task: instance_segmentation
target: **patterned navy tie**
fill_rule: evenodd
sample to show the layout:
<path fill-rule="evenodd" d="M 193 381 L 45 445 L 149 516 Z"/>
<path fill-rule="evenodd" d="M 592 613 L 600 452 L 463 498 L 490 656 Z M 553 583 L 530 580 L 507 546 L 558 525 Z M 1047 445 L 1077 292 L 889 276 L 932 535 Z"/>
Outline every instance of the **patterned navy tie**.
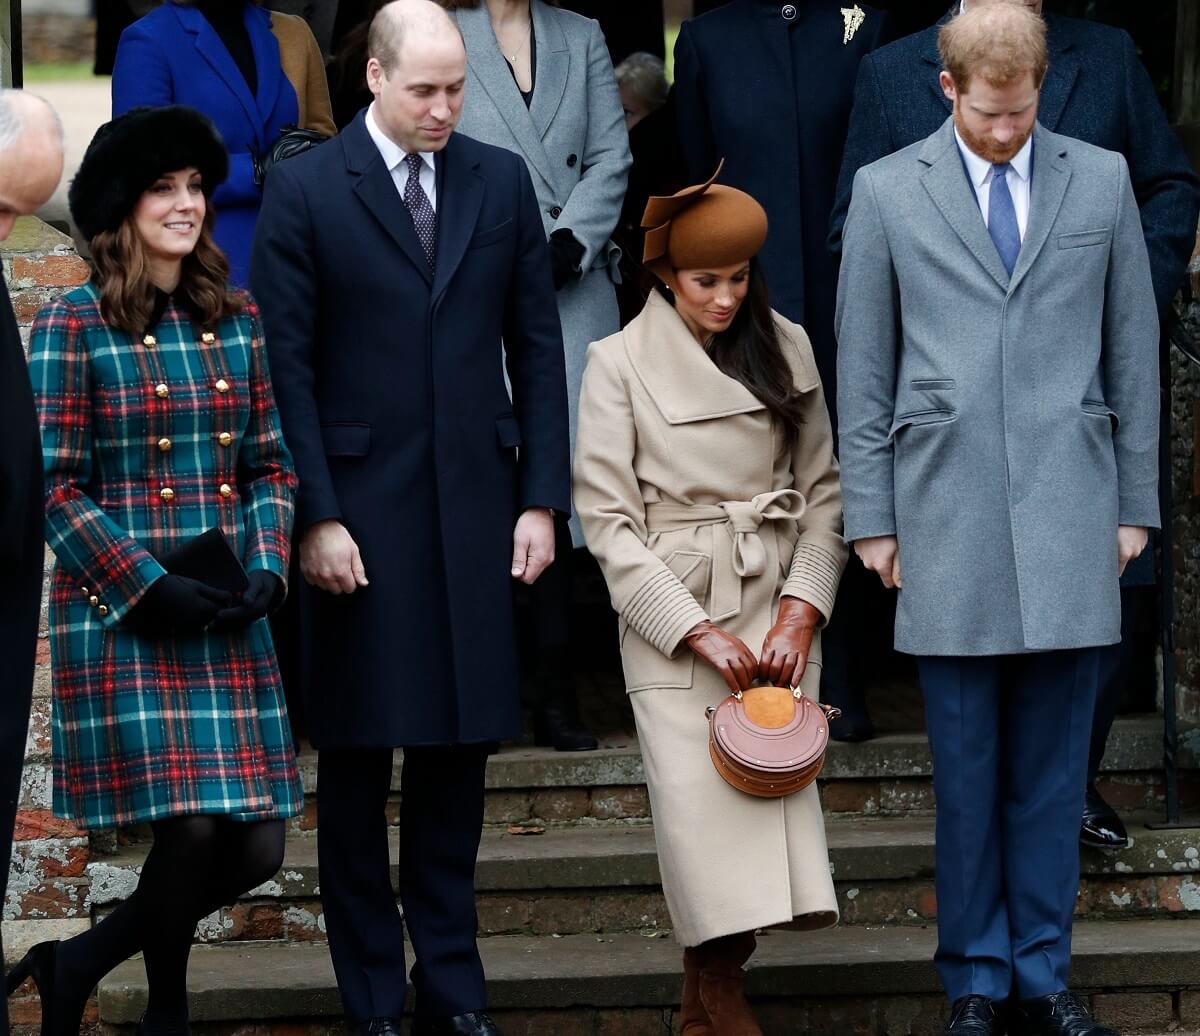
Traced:
<path fill-rule="evenodd" d="M 993 165 L 993 177 L 990 192 L 988 230 L 1010 278 L 1016 265 L 1021 249 L 1021 237 L 1014 204 L 1005 175 L 1011 168 L 1007 162 Z"/>
<path fill-rule="evenodd" d="M 423 163 L 422 157 L 418 152 L 405 155 L 405 161 L 409 168 L 409 175 L 406 182 L 403 196 L 412 218 L 416 232 L 427 258 L 431 271 L 435 270 L 437 218 L 436 214 L 420 182 L 420 174 Z"/>

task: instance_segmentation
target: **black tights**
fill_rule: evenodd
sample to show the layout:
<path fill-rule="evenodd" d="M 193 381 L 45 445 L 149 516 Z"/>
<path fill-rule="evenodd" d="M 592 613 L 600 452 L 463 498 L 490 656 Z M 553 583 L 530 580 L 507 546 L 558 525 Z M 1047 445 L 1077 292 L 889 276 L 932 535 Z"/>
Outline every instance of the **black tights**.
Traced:
<path fill-rule="evenodd" d="M 198 815 L 171 818 L 152 823 L 154 842 L 143 866 L 135 894 L 92 929 L 59 944 L 55 982 L 68 1009 L 65 1019 L 77 1018 L 91 990 L 106 973 L 141 949 L 143 953 L 150 993 L 144 1028 L 151 1033 L 187 1032 L 186 980 L 188 959 L 197 922 L 273 876 L 282 864 L 286 824 L 281 820 L 239 822 L 223 816 Z"/>

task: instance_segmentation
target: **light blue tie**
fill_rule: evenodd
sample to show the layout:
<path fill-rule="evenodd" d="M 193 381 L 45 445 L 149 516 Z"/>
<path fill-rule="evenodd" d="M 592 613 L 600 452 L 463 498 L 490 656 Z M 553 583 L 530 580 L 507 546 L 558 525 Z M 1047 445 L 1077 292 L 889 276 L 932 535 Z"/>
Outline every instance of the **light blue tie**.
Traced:
<path fill-rule="evenodd" d="M 1013 200 L 1005 176 L 1011 167 L 1007 162 L 993 165 L 993 177 L 990 192 L 988 230 L 1007 272 L 1011 278 L 1021 250 L 1021 237 Z"/>

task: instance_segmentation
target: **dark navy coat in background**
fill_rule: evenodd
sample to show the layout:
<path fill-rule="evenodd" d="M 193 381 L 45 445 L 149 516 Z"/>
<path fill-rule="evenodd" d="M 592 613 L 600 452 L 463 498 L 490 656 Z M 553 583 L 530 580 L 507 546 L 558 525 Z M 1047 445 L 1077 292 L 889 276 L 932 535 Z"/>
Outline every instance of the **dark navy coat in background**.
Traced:
<path fill-rule="evenodd" d="M 266 152 L 285 125 L 298 123 L 298 103 L 294 89 L 282 71 L 277 40 L 271 29 L 270 12 L 247 1 L 243 19 L 251 40 L 257 75 L 257 95 L 253 95 L 224 43 L 198 8 L 167 2 L 137 21 L 122 33 L 112 79 L 113 117 L 141 105 L 188 104 L 210 117 L 221 135 L 230 156 L 229 178 L 216 190 L 210 202 L 216 210 L 215 239 L 230 260 L 232 283 L 245 288 L 250 250 L 262 197 L 262 190 L 254 183 L 253 158 Z"/>
<path fill-rule="evenodd" d="M 1178 288 L 1195 245 L 1200 186 L 1176 134 L 1170 126 L 1129 35 L 1115 27 L 1047 13 L 1049 68 L 1041 93 L 1038 121 L 1045 129 L 1120 153 L 1127 160 L 1149 254 L 1153 282 L 1160 313 L 1166 310 Z M 855 173 L 862 167 L 925 138 L 937 130 L 953 110 L 938 81 L 942 65 L 937 46 L 938 25 L 886 46 L 865 58 L 860 69 L 831 230 L 830 247 L 840 255 L 842 226 L 848 211 Z"/>
<path fill-rule="evenodd" d="M 432 276 L 410 215 L 360 115 L 338 138 L 276 167 L 269 178 L 251 263 L 251 283 L 262 310 L 276 396 L 300 480 L 296 535 L 322 519 L 340 519 L 360 547 L 370 586 L 342 596 L 300 585 L 302 685 L 311 740 L 319 749 L 501 740 L 520 733 L 510 571 L 514 523 L 522 509 L 543 506 L 570 511 L 567 415 L 563 348 L 542 222 L 528 172 L 521 157 L 455 133 L 438 157 L 436 274 Z M 501 371 L 505 360 L 512 386 L 511 403 Z"/>
<path fill-rule="evenodd" d="M 760 258 L 768 279 L 773 308 L 805 328 L 812 342 L 831 415 L 836 425 L 834 311 L 837 287 L 836 264 L 827 251 L 826 240 L 859 61 L 888 38 L 885 13 L 860 3 L 865 17 L 850 41 L 844 44 L 846 22 L 842 11 L 856 6 L 849 0 L 734 0 L 726 6 L 683 23 L 674 51 L 679 132 L 689 183 L 704 182 L 724 157 L 720 182 L 747 191 L 767 209 L 770 227 Z"/>

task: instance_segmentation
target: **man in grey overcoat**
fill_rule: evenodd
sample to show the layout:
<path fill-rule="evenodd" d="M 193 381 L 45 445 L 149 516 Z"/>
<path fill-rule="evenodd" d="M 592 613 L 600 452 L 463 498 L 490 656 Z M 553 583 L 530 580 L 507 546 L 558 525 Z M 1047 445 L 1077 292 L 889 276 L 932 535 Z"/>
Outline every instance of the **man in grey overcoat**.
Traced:
<path fill-rule="evenodd" d="M 944 88 L 955 114 L 935 134 L 858 172 L 845 233 L 837 312 L 841 454 L 846 538 L 885 585 L 900 587 L 895 647 L 917 657 L 933 754 L 937 817 L 938 970 L 953 1006 L 947 1033 L 963 1036 L 999 1032 L 1004 1001 L 1020 1031 L 1051 1036 L 1111 1036 L 1067 990 L 1072 912 L 1078 885 L 1077 837 L 1101 647 L 1120 639 L 1119 572 L 1144 548 L 1148 527 L 1157 527 L 1157 314 L 1146 248 L 1126 163 L 1120 155 L 1049 132 L 1036 123 L 1038 93 L 1047 65 L 1044 23 L 1017 0 L 971 6 L 940 33 Z"/>

